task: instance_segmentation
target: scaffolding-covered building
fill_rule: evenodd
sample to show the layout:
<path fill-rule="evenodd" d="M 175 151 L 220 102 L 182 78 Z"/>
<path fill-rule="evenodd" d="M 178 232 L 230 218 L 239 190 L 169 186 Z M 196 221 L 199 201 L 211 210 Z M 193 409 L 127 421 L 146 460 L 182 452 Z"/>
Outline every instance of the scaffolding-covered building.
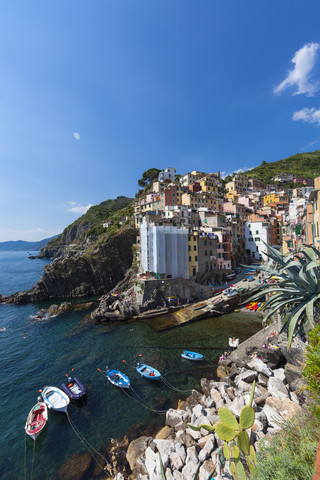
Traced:
<path fill-rule="evenodd" d="M 174 226 L 159 226 L 145 222 L 140 225 L 140 235 L 141 253 L 140 258 L 141 266 L 144 272 L 154 273 L 158 278 L 180 278 L 189 279 L 188 235 L 188 229 Z"/>

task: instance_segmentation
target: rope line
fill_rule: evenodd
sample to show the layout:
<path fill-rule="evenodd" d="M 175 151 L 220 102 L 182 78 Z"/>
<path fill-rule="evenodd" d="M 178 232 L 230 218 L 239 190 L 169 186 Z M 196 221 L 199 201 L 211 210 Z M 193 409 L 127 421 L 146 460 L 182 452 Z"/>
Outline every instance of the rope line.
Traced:
<path fill-rule="evenodd" d="M 30 480 L 32 480 L 33 472 L 34 465 L 35 453 L 35 448 L 36 440 L 34 440 L 33 451 L 32 464 L 31 469 Z"/>
<path fill-rule="evenodd" d="M 106 464 L 107 465 L 109 465 L 107 461 L 100 452 L 97 451 L 77 428 L 71 418 L 68 412 L 66 414 L 68 420 L 71 427 L 74 431 L 79 439 L 87 449 L 92 456 L 95 460 L 98 466 L 104 471 L 104 467 L 100 464 L 95 456 L 92 452 L 93 451 L 103 459 Z"/>
<path fill-rule="evenodd" d="M 89 420 L 93 426 L 97 433 L 105 449 L 106 451 L 107 449 L 107 447 L 103 439 L 101 434 L 94 421 L 92 417 L 90 412 L 86 406 L 84 401 L 82 397 L 82 403 L 86 413 L 86 415 Z"/>
<path fill-rule="evenodd" d="M 25 433 L 24 451 L 24 480 L 26 480 L 26 450 L 27 438 L 27 434 Z"/>
<path fill-rule="evenodd" d="M 148 406 L 138 399 L 141 398 L 133 389 L 131 386 L 132 393 L 133 392 L 139 398 L 135 398 L 135 397 L 128 394 L 125 390 L 120 387 L 123 392 L 130 398 L 141 405 L 145 408 L 159 415 L 163 415 L 166 414 L 166 410 L 156 410 Z"/>
<path fill-rule="evenodd" d="M 164 384 L 169 388 L 175 391 L 180 392 L 190 392 L 193 390 L 191 389 L 187 389 L 185 390 L 179 389 L 175 387 L 171 384 L 162 376 L 161 375 L 161 379 Z"/>

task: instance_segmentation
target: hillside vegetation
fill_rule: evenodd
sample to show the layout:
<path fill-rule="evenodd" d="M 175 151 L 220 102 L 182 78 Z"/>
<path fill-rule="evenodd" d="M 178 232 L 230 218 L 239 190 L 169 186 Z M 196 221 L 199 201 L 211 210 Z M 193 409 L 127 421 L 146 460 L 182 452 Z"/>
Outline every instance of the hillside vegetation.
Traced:
<path fill-rule="evenodd" d="M 117 218 L 117 212 L 121 218 L 122 215 L 118 212 L 125 210 L 132 203 L 132 199 L 123 196 L 119 196 L 115 199 L 109 199 L 104 201 L 97 205 L 93 206 L 84 214 L 63 230 L 63 232 L 49 243 L 48 247 L 59 244 L 71 242 L 79 240 L 82 237 L 89 236 L 97 229 L 101 230 L 102 224 L 112 218 Z M 122 214 L 125 216 L 126 212 Z"/>
<path fill-rule="evenodd" d="M 264 160 L 261 165 L 245 172 L 244 174 L 260 180 L 264 183 L 272 183 L 272 178 L 278 174 L 291 173 L 306 178 L 312 179 L 316 176 L 320 176 L 320 149 L 312 152 L 296 154 L 287 158 L 274 162 L 267 163 Z"/>

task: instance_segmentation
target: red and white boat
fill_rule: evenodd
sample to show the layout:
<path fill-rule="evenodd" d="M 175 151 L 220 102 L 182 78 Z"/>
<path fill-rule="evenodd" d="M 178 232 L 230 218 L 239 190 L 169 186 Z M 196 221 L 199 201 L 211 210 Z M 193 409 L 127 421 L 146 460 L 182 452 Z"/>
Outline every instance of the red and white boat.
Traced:
<path fill-rule="evenodd" d="M 27 434 L 34 440 L 35 440 L 40 433 L 44 427 L 47 421 L 48 417 L 48 412 L 47 405 L 44 403 L 39 401 L 35 406 L 33 406 L 28 415 L 27 420 L 25 426 L 25 430 Z"/>

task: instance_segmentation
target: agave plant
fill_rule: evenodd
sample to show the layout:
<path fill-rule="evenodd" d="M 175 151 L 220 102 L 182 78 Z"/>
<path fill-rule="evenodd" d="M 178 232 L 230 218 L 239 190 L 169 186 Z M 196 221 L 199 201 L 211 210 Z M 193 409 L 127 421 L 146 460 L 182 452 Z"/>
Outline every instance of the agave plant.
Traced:
<path fill-rule="evenodd" d="M 260 266 L 259 270 L 267 272 L 272 276 L 276 276 L 279 281 L 275 284 L 264 284 L 257 287 L 252 291 L 253 295 L 248 301 L 254 301 L 266 299 L 262 309 L 267 312 L 263 320 L 265 322 L 275 313 L 281 314 L 282 330 L 287 330 L 288 343 L 288 347 L 290 347 L 294 333 L 305 333 L 310 330 L 313 329 L 318 320 L 314 314 L 320 301 L 320 263 L 319 265 L 320 253 L 313 247 L 308 247 L 304 248 L 300 251 L 296 251 L 286 254 L 282 254 L 272 247 L 266 244 L 269 261 L 267 266 Z"/>

